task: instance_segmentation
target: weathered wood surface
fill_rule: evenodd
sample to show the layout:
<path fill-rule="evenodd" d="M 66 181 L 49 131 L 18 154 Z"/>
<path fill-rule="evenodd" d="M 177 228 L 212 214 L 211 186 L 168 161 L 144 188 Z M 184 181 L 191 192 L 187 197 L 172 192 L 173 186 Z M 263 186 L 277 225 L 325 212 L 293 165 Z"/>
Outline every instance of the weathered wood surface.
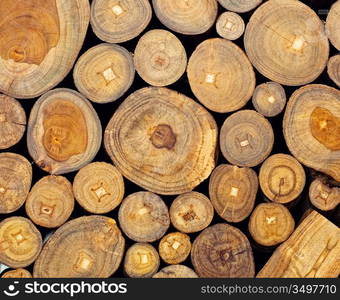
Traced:
<path fill-rule="evenodd" d="M 340 272 L 340 229 L 321 215 L 313 210 L 302 222 L 287 241 L 278 248 L 256 277 L 296 277 L 301 278 L 310 277 L 314 278 L 327 277 L 338 277 Z"/>
<path fill-rule="evenodd" d="M 34 265 L 33 276 L 37 278 L 52 278 L 67 277 L 76 278 L 80 277 L 91 278 L 105 278 L 111 276 L 118 268 L 122 260 L 124 252 L 125 240 L 114 219 L 102 216 L 85 216 L 70 221 L 65 224 L 55 231 L 44 246 L 41 253 L 36 261 Z"/>
<path fill-rule="evenodd" d="M 215 166 L 215 157 L 217 142 L 217 126 L 212 116 L 200 105 L 184 95 L 169 89 L 164 88 L 148 87 L 139 90 L 130 95 L 116 111 L 105 130 L 104 140 L 105 148 L 114 163 L 123 175 L 145 189 L 155 193 L 173 195 L 190 191 L 208 177 Z"/>
<path fill-rule="evenodd" d="M 27 141 L 28 149 L 30 154 L 38 166 L 49 173 L 55 175 L 63 174 L 77 170 L 89 163 L 96 155 L 101 145 L 102 135 L 100 121 L 96 112 L 88 100 L 78 92 L 68 89 L 56 89 L 50 91 L 42 96 L 34 105 L 31 112 L 28 124 Z"/>
<path fill-rule="evenodd" d="M 326 67 L 329 54 L 329 43 L 324 29 L 324 25 L 314 11 L 302 2 L 294 0 L 270 0 L 261 5 L 252 15 L 246 28 L 244 41 L 247 54 L 254 67 L 263 75 L 273 81 L 290 86 L 298 86 L 309 83 L 316 79 Z"/>
<path fill-rule="evenodd" d="M 85 39 L 90 17 L 89 0 L 20 0 L 16 1 L 4 0 L 0 4 L 0 91 L 15 98 L 34 98 L 46 92 L 62 81 L 72 68 Z"/>

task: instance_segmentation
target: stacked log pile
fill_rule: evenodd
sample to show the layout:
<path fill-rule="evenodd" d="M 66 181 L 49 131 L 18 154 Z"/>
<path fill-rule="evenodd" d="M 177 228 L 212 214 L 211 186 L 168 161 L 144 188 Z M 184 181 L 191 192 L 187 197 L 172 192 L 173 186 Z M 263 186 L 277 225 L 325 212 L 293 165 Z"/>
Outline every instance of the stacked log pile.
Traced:
<path fill-rule="evenodd" d="M 319 6 L 300 0 L 122 0 L 0 0 L 0 273 L 3 278 L 93 277 L 176 278 L 219 277 L 338 277 L 340 273 L 340 55 L 340 0 L 330 0 Z"/>

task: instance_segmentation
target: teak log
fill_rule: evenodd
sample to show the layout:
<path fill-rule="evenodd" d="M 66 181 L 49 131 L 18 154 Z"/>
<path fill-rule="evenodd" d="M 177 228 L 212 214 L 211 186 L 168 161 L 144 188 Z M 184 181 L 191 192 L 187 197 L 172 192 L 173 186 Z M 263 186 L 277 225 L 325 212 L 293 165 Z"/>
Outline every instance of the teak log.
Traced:
<path fill-rule="evenodd" d="M 99 103 L 108 103 L 116 100 L 124 94 L 132 85 L 135 75 L 135 69 L 132 56 L 126 49 L 118 45 L 104 43 L 93 47 L 88 50 L 78 59 L 73 72 L 74 82 L 78 90 L 92 101 Z"/>
<path fill-rule="evenodd" d="M 14 270 L 8 271 L 2 274 L 1 278 L 32 278 L 32 274 L 28 271 L 25 269 L 19 268 Z"/>
<path fill-rule="evenodd" d="M 244 32 L 245 28 L 245 25 L 244 21 L 241 16 L 236 13 L 232 12 L 223 12 L 218 18 L 216 24 L 216 30 L 219 35 L 223 38 L 230 40 L 235 40 L 241 37 Z"/>
<path fill-rule="evenodd" d="M 16 99 L 0 94 L 0 150 L 6 149 L 16 144 L 20 141 L 24 134 L 26 127 L 26 116 L 25 112 L 20 103 Z"/>
<path fill-rule="evenodd" d="M 126 251 L 124 263 L 124 270 L 126 274 L 130 277 L 137 278 L 143 278 L 152 277 L 158 270 L 160 264 L 160 260 L 159 255 L 157 251 L 151 244 L 145 243 L 135 243 Z"/>
<path fill-rule="evenodd" d="M 31 187 L 32 179 L 32 167 L 29 161 L 24 157 L 18 154 L 7 152 L 2 152 L 0 155 L 0 214 L 10 213 L 15 211 L 19 209 L 24 203 Z"/>
<path fill-rule="evenodd" d="M 313 84 L 302 87 L 295 91 L 288 102 L 283 121 L 283 132 L 288 147 L 291 153 L 301 162 L 306 166 L 322 172 L 334 178 L 335 180 L 340 181 L 340 90 L 325 85 Z"/>
<path fill-rule="evenodd" d="M 340 270 L 340 229 L 321 215 L 313 210 L 300 224 L 288 240 L 281 245 L 277 249 L 269 260 L 256 277 L 299 277 L 297 278 L 312 277 L 318 278 L 327 277 L 338 277 Z"/>
<path fill-rule="evenodd" d="M 161 238 L 169 228 L 170 220 L 168 209 L 163 200 L 157 195 L 150 192 L 137 192 L 130 195 L 124 199 L 119 208 L 119 224 L 124 233 L 131 239 L 138 242 L 153 242 Z"/>
<path fill-rule="evenodd" d="M 209 109 L 218 112 L 222 113 L 234 111 L 243 107 L 252 96 L 255 86 L 255 74 L 252 65 L 242 49 L 232 42 L 221 38 L 214 38 L 206 40 L 199 44 L 189 59 L 187 70 L 187 74 L 190 86 L 192 91 L 199 101 Z"/>
<path fill-rule="evenodd" d="M 20 268 L 28 266 L 35 261 L 40 253 L 42 246 L 42 237 L 39 231 L 29 219 L 22 217 L 10 217 L 2 220 L 0 223 L 0 261 L 11 268 Z"/>
<path fill-rule="evenodd" d="M 180 33 L 190 35 L 194 35 L 203 33 L 213 26 L 214 23 L 217 16 L 218 8 L 216 0 L 197 0 L 193 1 L 183 0 L 152 0 L 153 8 L 157 17 L 165 26 L 174 31 Z"/>
<path fill-rule="evenodd" d="M 143 80 L 149 84 L 155 86 L 164 86 L 169 85 L 177 81 L 185 72 L 187 65 L 187 58 L 186 51 L 180 40 L 175 35 L 168 31 L 159 29 L 155 29 L 147 32 L 140 38 L 134 52 L 134 62 L 136 70 Z"/>
<path fill-rule="evenodd" d="M 340 21 L 339 17 L 340 13 L 340 1 L 338 0 L 332 5 L 332 6 L 327 16 L 326 23 L 326 33 L 330 41 L 336 49 L 340 51 Z"/>
<path fill-rule="evenodd" d="M 252 102 L 256 110 L 261 114 L 266 117 L 272 117 L 276 116 L 282 112 L 285 107 L 287 99 L 286 98 L 286 94 L 284 88 L 279 84 L 275 82 L 267 82 L 257 86 L 252 97 Z"/>
<path fill-rule="evenodd" d="M 72 213 L 74 208 L 74 198 L 72 189 L 72 185 L 65 177 L 59 176 L 46 176 L 39 180 L 32 188 L 26 200 L 25 207 L 27 214 L 34 223 L 43 227 L 52 228 L 59 227 L 67 221 Z"/>
<path fill-rule="evenodd" d="M 208 177 L 215 166 L 217 139 L 218 128 L 212 115 L 195 101 L 175 91 L 161 87 L 149 87 L 138 90 L 129 96 L 115 112 L 105 131 L 104 140 L 105 148 L 116 166 L 123 175 L 146 190 L 160 194 L 175 195 L 190 191 Z"/>
<path fill-rule="evenodd" d="M 329 211 L 335 209 L 338 204 L 340 204 L 340 188 L 338 187 L 332 187 L 327 184 L 327 182 L 321 179 L 315 179 L 311 184 L 309 190 L 309 198 L 311 203 L 317 208 L 323 211 Z"/>
<path fill-rule="evenodd" d="M 273 203 L 260 203 L 255 209 L 252 213 L 248 225 L 249 231 L 254 240 L 260 245 L 269 247 L 274 246 L 283 242 L 290 236 L 293 231 L 295 226 L 295 222 L 291 214 L 287 208 L 281 204 Z"/>
<path fill-rule="evenodd" d="M 172 225 L 178 230 L 184 233 L 191 233 L 200 231 L 204 229 L 209 226 L 213 218 L 214 214 L 214 209 L 212 205 L 210 200 L 204 194 L 196 192 L 190 192 L 179 195 L 172 203 L 170 209 L 170 216 Z"/>
<path fill-rule="evenodd" d="M 19 0 L 15 1 L 9 0 L 1 0 L 0 5 L 0 91 L 15 98 L 34 98 L 48 91 L 62 81 L 71 70 L 85 39 L 90 17 L 89 0 Z"/>
<path fill-rule="evenodd" d="M 118 268 L 122 260 L 124 252 L 125 240 L 114 219 L 102 216 L 86 216 L 71 220 L 60 227 L 53 233 L 47 241 L 34 265 L 33 274 L 34 278 L 78 278 L 82 277 L 91 278 L 103 278 L 110 277 Z"/>
<path fill-rule="evenodd" d="M 340 87 L 340 54 L 339 54 L 330 58 L 328 62 L 327 69 L 328 74 L 332 81 L 339 87 Z"/>
<path fill-rule="evenodd" d="M 254 207 L 255 200 L 258 189 L 258 179 L 255 171 L 249 168 L 240 168 L 236 166 L 223 164 L 216 167 L 210 178 L 209 187 L 209 194 L 213 205 L 217 213 L 224 219 L 229 222 L 239 222 L 247 218 L 250 214 Z"/>
<path fill-rule="evenodd" d="M 124 181 L 122 176 L 114 165 L 103 162 L 93 162 L 80 169 L 76 175 L 73 182 L 73 189 L 74 195 L 78 203 L 87 211 L 94 214 L 101 214 L 110 212 L 118 206 L 123 200 L 125 190 Z"/>
<path fill-rule="evenodd" d="M 217 0 L 225 9 L 236 12 L 241 13 L 247 12 L 257 7 L 263 0 L 236 0 L 238 1 L 230 0 Z"/>
<path fill-rule="evenodd" d="M 270 122 L 260 114 L 252 110 L 242 110 L 233 114 L 226 119 L 223 124 L 220 133 L 220 146 L 223 156 L 232 164 L 245 167 L 253 167 L 264 161 L 268 156 L 272 150 L 274 142 L 274 133 Z"/>
<path fill-rule="evenodd" d="M 152 9 L 149 0 L 129 0 L 119 1 L 97 0 L 93 0 L 91 7 L 91 23 L 94 33 L 102 40 L 111 43 L 119 43 L 129 41 L 137 36 L 146 28 L 150 21 L 152 16 Z"/>
<path fill-rule="evenodd" d="M 190 254 L 191 248 L 191 244 L 189 235 L 179 232 L 174 232 L 168 234 L 161 239 L 159 245 L 159 252 L 160 256 L 166 263 L 171 264 L 179 264 L 185 261 Z"/>
<path fill-rule="evenodd" d="M 324 29 L 324 25 L 315 12 L 309 7 L 300 1 L 292 0 L 269 0 L 259 7 L 252 15 L 246 28 L 244 40 L 245 49 L 250 60 L 256 69 L 263 75 L 273 81 L 290 86 L 300 86 L 314 81 L 322 72 L 325 68 L 329 57 L 329 43 Z"/>
<path fill-rule="evenodd" d="M 102 137 L 101 123 L 96 112 L 89 101 L 78 92 L 68 89 L 56 89 L 48 92 L 38 99 L 32 108 L 28 124 L 27 141 L 28 150 L 31 156 L 39 167 L 53 175 L 58 175 L 71 172 L 79 169 L 89 163 L 95 156 L 100 148 Z"/>
<path fill-rule="evenodd" d="M 285 154 L 275 154 L 266 159 L 266 160 L 262 165 L 260 169 L 259 178 L 260 187 L 267 198 L 274 202 L 283 203 L 289 203 L 296 199 L 302 192 L 306 182 L 305 172 L 301 164 L 292 156 Z"/>
<path fill-rule="evenodd" d="M 153 278 L 196 278 L 199 276 L 192 269 L 184 265 L 172 265 L 165 267 L 153 276 Z"/>
<path fill-rule="evenodd" d="M 219 223 L 207 228 L 198 235 L 193 244 L 191 254 L 191 260 L 195 269 L 195 270 L 200 277 L 212 277 L 231 278 L 235 277 L 239 278 L 244 277 L 254 277 L 255 273 L 254 260 L 252 250 L 249 242 L 247 238 L 239 229 L 224 223 Z"/>

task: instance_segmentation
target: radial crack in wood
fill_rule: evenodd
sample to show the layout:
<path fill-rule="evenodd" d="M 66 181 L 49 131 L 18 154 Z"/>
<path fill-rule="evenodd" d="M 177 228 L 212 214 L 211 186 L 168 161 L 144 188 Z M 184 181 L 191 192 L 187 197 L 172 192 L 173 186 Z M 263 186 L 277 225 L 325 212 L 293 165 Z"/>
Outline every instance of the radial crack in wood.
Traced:
<path fill-rule="evenodd" d="M 285 85 L 294 86 L 304 85 L 313 81 L 319 76 L 326 67 L 329 55 L 329 43 L 325 32 L 323 23 L 312 9 L 300 1 L 292 0 L 270 0 L 261 5 L 252 15 L 246 28 L 244 40 L 245 49 L 250 60 L 256 69 L 264 76 L 274 81 Z"/>
<path fill-rule="evenodd" d="M 211 110 L 222 113 L 234 111 L 243 107 L 252 96 L 255 86 L 255 74 L 253 68 L 243 50 L 232 42 L 219 38 L 208 39 L 199 44 L 191 56 L 189 60 L 187 71 L 190 87 L 195 95 L 201 103 Z"/>
<path fill-rule="evenodd" d="M 212 116 L 201 106 L 188 97 L 174 91 L 164 88 L 149 87 L 137 91 L 129 96 L 117 110 L 110 121 L 105 131 L 104 142 L 106 150 L 117 167 L 124 176 L 140 186 L 150 191 L 161 194 L 179 194 L 190 191 L 209 176 L 215 165 L 215 160 L 217 137 L 217 126 Z"/>
<path fill-rule="evenodd" d="M 324 85 L 313 84 L 305 86 L 295 91 L 288 102 L 283 122 L 283 131 L 287 145 L 290 151 L 300 162 L 309 167 L 327 174 L 340 182 L 340 90 Z"/>
<path fill-rule="evenodd" d="M 331 277 L 338 278 L 340 271 L 340 263 L 339 259 L 340 253 L 340 229 L 321 215 L 313 210 L 301 223 L 287 241 L 277 248 L 269 260 L 257 275 L 257 277 L 288 278 L 327 278 Z"/>
<path fill-rule="evenodd" d="M 253 209 L 258 188 L 258 183 L 257 174 L 251 168 L 240 168 L 236 166 L 223 164 L 218 166 L 213 172 L 210 178 L 209 187 L 209 194 L 213 205 L 218 214 L 224 219 L 229 222 L 239 222 L 247 218 Z"/>
<path fill-rule="evenodd" d="M 69 89 L 56 89 L 50 91 L 42 96 L 34 105 L 31 111 L 28 126 L 27 141 L 29 153 L 40 168 L 52 174 L 57 175 L 66 173 L 80 169 L 94 158 L 98 151 L 101 144 L 102 135 L 101 130 L 101 124 L 97 115 L 90 102 L 77 92 Z"/>
<path fill-rule="evenodd" d="M 20 268 L 28 266 L 36 260 L 42 248 L 42 238 L 39 231 L 29 219 L 21 217 L 11 217 L 2 220 L 0 223 L 0 261 L 8 266 L 12 268 Z"/>
<path fill-rule="evenodd" d="M 128 41 L 136 37 L 146 28 L 150 21 L 152 16 L 152 9 L 149 0 L 93 0 L 91 7 L 91 23 L 94 33 L 102 40 L 111 43 L 120 43 Z"/>
<path fill-rule="evenodd" d="M 250 244 L 246 236 L 238 229 L 232 226 L 223 223 L 219 223 L 207 228 L 198 235 L 193 244 L 191 254 L 191 260 L 195 269 L 195 270 L 200 277 L 225 278 L 231 278 L 254 277 L 255 273 L 253 254 Z"/>
<path fill-rule="evenodd" d="M 124 238 L 114 219 L 102 216 L 86 216 L 71 220 L 56 230 L 48 240 L 44 246 L 42 251 L 34 265 L 33 274 L 34 278 L 108 278 L 117 270 L 123 258 L 125 242 Z"/>
<path fill-rule="evenodd" d="M 52 228 L 59 227 L 67 221 L 72 213 L 74 208 L 74 198 L 71 184 L 65 177 L 59 176 L 46 176 L 39 180 L 32 188 L 27 198 L 25 206 L 27 214 L 33 222 L 43 227 Z"/>

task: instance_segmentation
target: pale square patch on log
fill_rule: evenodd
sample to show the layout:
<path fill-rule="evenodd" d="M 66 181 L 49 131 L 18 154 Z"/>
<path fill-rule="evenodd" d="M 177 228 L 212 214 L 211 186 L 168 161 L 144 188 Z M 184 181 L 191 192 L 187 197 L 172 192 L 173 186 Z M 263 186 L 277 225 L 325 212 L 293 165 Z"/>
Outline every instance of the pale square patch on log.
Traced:
<path fill-rule="evenodd" d="M 292 48 L 295 50 L 300 51 L 304 48 L 306 42 L 304 38 L 305 37 L 296 37 L 293 42 L 292 44 Z"/>
<path fill-rule="evenodd" d="M 40 210 L 40 214 L 43 214 L 51 216 L 53 214 L 54 208 L 52 207 L 42 205 Z"/>
<path fill-rule="evenodd" d="M 148 208 L 144 207 L 140 209 L 139 208 L 138 214 L 140 215 L 144 215 L 150 212 Z"/>
<path fill-rule="evenodd" d="M 74 269 L 78 272 L 82 273 L 87 272 L 91 269 L 94 263 L 94 259 L 87 254 L 83 252 L 80 252 L 78 256 L 78 258 L 74 266 Z"/>
<path fill-rule="evenodd" d="M 321 198 L 325 200 L 327 200 L 329 195 L 328 192 L 324 191 L 321 191 L 320 194 Z"/>
<path fill-rule="evenodd" d="M 124 11 L 122 7 L 118 4 L 117 4 L 113 6 L 112 9 L 113 13 L 117 16 L 120 16 Z"/>
<path fill-rule="evenodd" d="M 274 103 L 276 99 L 274 98 L 276 97 L 271 96 L 267 98 L 267 101 L 271 103 L 272 105 Z"/>
<path fill-rule="evenodd" d="M 5 122 L 6 120 L 6 114 L 0 113 L 0 122 Z"/>
<path fill-rule="evenodd" d="M 148 256 L 145 254 L 141 254 L 140 257 L 140 263 L 143 264 L 147 264 L 149 261 Z"/>
<path fill-rule="evenodd" d="M 103 76 L 107 83 L 108 83 L 114 80 L 115 78 L 116 80 L 116 76 L 113 70 L 111 69 L 113 68 L 109 68 L 105 70 L 102 73 Z"/>
<path fill-rule="evenodd" d="M 212 84 L 215 83 L 216 79 L 216 75 L 211 73 L 207 73 L 209 74 L 206 74 L 205 82 L 208 83 Z"/>
<path fill-rule="evenodd" d="M 99 188 L 94 191 L 98 198 L 101 198 L 107 194 L 107 190 L 106 192 L 105 188 L 101 187 Z"/>
<path fill-rule="evenodd" d="M 248 140 L 244 140 L 240 142 L 240 146 L 243 147 L 245 147 L 249 145 L 249 141 Z"/>
<path fill-rule="evenodd" d="M 276 217 L 272 216 L 273 217 L 266 217 L 266 220 L 267 224 L 275 224 L 276 220 Z"/>
<path fill-rule="evenodd" d="M 5 193 L 6 189 L 4 187 L 0 187 L 0 193 L 3 193 L 1 194 Z"/>
<path fill-rule="evenodd" d="M 226 20 L 224 27 L 226 30 L 231 31 L 233 28 L 235 24 L 229 20 Z"/>
<path fill-rule="evenodd" d="M 176 250 L 181 246 L 181 245 L 182 244 L 177 241 L 176 241 L 172 244 L 172 248 Z"/>
<path fill-rule="evenodd" d="M 231 196 L 236 197 L 238 196 L 239 189 L 235 187 L 232 187 L 230 193 Z"/>

